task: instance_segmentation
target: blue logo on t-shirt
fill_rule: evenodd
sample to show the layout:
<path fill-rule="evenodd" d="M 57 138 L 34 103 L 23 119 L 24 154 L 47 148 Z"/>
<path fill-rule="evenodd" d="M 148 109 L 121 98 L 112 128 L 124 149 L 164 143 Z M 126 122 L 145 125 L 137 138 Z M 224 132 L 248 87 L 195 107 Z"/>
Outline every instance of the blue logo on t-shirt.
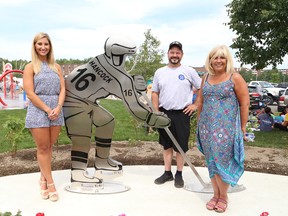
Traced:
<path fill-rule="evenodd" d="M 185 80 L 185 76 L 182 74 L 181 74 L 178 76 L 179 80 Z"/>

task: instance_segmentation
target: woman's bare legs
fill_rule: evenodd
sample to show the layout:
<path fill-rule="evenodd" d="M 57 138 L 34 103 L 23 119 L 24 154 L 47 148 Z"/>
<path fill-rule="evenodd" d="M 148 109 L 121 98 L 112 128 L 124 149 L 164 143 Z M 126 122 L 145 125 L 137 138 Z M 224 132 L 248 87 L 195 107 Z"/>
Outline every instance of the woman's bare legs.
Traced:
<path fill-rule="evenodd" d="M 215 174 L 215 179 L 217 183 L 217 185 L 219 189 L 219 198 L 220 198 L 226 201 L 228 200 L 228 194 L 229 184 L 226 183 L 222 181 L 222 178 L 217 174 Z"/>
<path fill-rule="evenodd" d="M 228 184 L 223 181 L 222 180 L 221 176 L 217 174 L 215 174 L 214 179 L 215 177 L 216 189 L 216 194 L 219 193 L 218 201 L 215 207 L 215 211 L 220 212 L 225 212 L 225 211 L 227 207 L 228 198 L 228 194 L 229 184 Z M 214 190 L 214 194 L 215 194 L 215 190 Z M 214 189 L 214 186 L 213 188 Z"/>
<path fill-rule="evenodd" d="M 52 155 L 52 147 L 58 138 L 59 134 L 61 130 L 61 126 L 52 126 L 54 127 L 40 128 L 35 128 L 31 129 L 31 131 L 32 135 L 37 147 L 37 159 L 39 166 L 41 174 L 40 181 L 43 182 L 47 182 L 47 184 L 52 184 L 54 183 L 52 175 L 51 167 Z M 56 190 L 55 186 L 53 185 L 48 188 L 49 192 L 55 192 Z M 41 184 L 41 189 L 47 189 L 47 185 L 43 184 Z"/>
<path fill-rule="evenodd" d="M 211 179 L 211 181 L 213 189 L 214 194 L 213 195 L 212 199 L 206 204 L 206 208 L 210 210 L 212 210 L 214 205 L 214 208 L 216 205 L 216 208 L 218 203 L 217 203 L 219 199 L 225 201 L 226 203 L 228 199 L 228 195 L 229 184 L 226 183 L 222 181 L 221 177 L 217 174 L 215 174 Z M 218 202 L 221 202 L 221 206 L 224 206 L 225 208 L 224 204 L 226 204 L 220 201 Z"/>
<path fill-rule="evenodd" d="M 215 176 L 211 178 L 212 188 L 213 186 L 213 192 L 214 192 L 213 196 L 206 204 L 206 208 L 209 210 L 214 210 L 219 198 L 220 194 L 220 190 L 217 184 Z"/>
<path fill-rule="evenodd" d="M 216 180 L 215 176 L 211 178 L 211 181 L 214 193 L 214 197 L 218 199 L 220 195 L 220 190 L 216 181 Z"/>

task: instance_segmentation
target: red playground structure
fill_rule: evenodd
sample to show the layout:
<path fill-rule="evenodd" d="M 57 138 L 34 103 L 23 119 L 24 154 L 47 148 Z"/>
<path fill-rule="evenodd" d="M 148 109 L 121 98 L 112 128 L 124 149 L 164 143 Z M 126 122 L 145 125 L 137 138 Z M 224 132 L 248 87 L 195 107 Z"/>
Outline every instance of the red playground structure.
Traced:
<path fill-rule="evenodd" d="M 0 77 L 0 83 L 3 79 L 3 89 L 4 97 L 5 99 L 7 94 L 6 90 L 7 92 L 6 88 L 7 90 L 6 81 L 7 78 L 5 77 L 10 74 L 10 81 L 11 85 L 10 86 L 10 90 L 12 98 L 12 100 L 14 96 L 13 92 L 14 92 L 15 85 L 13 85 L 14 82 L 13 77 L 13 73 L 18 73 L 23 74 L 23 71 L 19 70 L 6 70 Z M 3 107 L 7 107 L 8 106 L 0 96 L 0 103 Z"/>

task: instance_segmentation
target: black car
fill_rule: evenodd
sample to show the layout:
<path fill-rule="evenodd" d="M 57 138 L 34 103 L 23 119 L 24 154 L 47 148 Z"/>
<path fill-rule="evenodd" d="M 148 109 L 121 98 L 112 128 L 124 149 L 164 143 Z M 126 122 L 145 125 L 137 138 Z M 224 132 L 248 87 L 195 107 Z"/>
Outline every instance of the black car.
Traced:
<path fill-rule="evenodd" d="M 281 82 L 283 83 L 279 83 L 277 86 L 277 88 L 282 88 L 286 89 L 288 86 L 288 82 Z"/>

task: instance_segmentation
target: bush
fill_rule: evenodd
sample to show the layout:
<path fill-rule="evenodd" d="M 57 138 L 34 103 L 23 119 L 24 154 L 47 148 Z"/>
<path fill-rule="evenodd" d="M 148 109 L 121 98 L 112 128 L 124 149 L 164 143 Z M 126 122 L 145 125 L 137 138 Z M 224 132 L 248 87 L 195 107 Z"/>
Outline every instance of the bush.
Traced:
<path fill-rule="evenodd" d="M 15 155 L 17 151 L 18 147 L 18 143 L 20 143 L 25 135 L 29 132 L 28 131 L 26 128 L 25 130 L 24 121 L 25 120 L 21 119 L 12 118 L 8 120 L 3 124 L 4 134 L 4 138 L 11 146 L 11 147 L 10 151 Z"/>

